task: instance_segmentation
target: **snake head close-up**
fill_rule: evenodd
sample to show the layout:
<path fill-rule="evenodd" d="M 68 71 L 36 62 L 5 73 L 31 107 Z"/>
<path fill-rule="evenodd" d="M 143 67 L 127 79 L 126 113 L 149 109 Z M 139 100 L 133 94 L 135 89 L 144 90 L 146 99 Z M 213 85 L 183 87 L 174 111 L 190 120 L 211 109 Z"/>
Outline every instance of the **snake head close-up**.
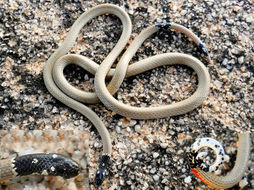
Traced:
<path fill-rule="evenodd" d="M 106 174 L 106 169 L 102 168 L 98 168 L 97 173 L 96 171 L 95 184 L 98 186 L 100 186 L 103 182 L 105 178 Z"/>
<path fill-rule="evenodd" d="M 197 153 L 192 151 L 191 152 L 187 154 L 188 161 L 188 165 L 189 163 L 190 168 L 195 168 L 200 164 L 198 164 L 196 159 Z"/>
<path fill-rule="evenodd" d="M 199 157 L 197 152 L 191 151 L 192 152 L 188 153 L 188 163 L 190 168 L 199 168 L 206 172 L 210 171 L 209 170 L 210 165 L 209 165 L 205 163 L 204 162 L 201 158 L 200 160 L 200 157 Z"/>

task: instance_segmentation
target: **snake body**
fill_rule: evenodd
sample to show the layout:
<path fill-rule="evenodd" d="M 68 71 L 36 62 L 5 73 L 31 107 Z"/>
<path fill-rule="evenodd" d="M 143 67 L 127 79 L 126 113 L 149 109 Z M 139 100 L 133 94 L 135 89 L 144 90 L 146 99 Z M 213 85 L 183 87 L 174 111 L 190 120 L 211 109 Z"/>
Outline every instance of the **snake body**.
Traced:
<path fill-rule="evenodd" d="M 249 132 L 244 132 L 246 133 L 240 133 L 239 136 L 238 146 L 236 159 L 235 164 L 232 170 L 224 176 L 218 176 L 211 172 L 205 171 L 201 169 L 196 159 L 196 153 L 199 149 L 200 148 L 194 149 L 193 148 L 194 153 L 195 154 L 191 153 L 190 158 L 190 165 L 191 169 L 196 176 L 202 181 L 213 188 L 219 189 L 223 189 L 230 188 L 237 184 L 242 178 L 247 167 L 248 163 L 249 156 L 250 150 L 250 136 Z M 217 158 L 223 156 L 223 154 L 219 154 L 222 152 L 220 146 L 214 146 L 218 144 L 207 142 L 207 144 L 204 144 L 199 147 L 210 147 L 215 150 L 219 149 L 217 156 L 216 155 Z M 218 163 L 216 160 L 216 164 Z"/>
<path fill-rule="evenodd" d="M 67 179 L 75 176 L 79 174 L 80 170 L 79 166 L 76 162 L 69 158 L 60 154 L 46 154 L 43 153 L 39 154 L 29 154 L 21 156 L 19 156 L 11 160 L 10 159 L 2 160 L 0 162 L 0 180 L 4 180 L 17 176 L 33 175 L 35 174 L 40 175 L 61 176 Z"/>
<path fill-rule="evenodd" d="M 141 32 L 134 40 L 125 52 L 114 70 L 110 68 L 114 62 L 126 45 L 130 37 L 132 27 L 130 19 L 127 13 L 121 8 L 117 6 L 108 4 L 104 4 L 95 7 L 82 14 L 74 23 L 61 46 L 51 55 L 44 68 L 44 81 L 47 88 L 52 95 L 63 103 L 84 115 L 91 121 L 98 131 L 103 143 L 103 156 L 110 157 L 112 150 L 111 139 L 108 131 L 103 123 L 95 113 L 81 102 L 90 103 L 94 103 L 100 101 L 107 107 L 113 111 L 123 116 L 138 119 L 147 119 L 162 118 L 186 113 L 198 107 L 208 95 L 210 78 L 208 71 L 201 61 L 189 55 L 178 53 L 167 53 L 154 56 L 140 61 L 128 66 L 130 60 L 141 45 L 146 39 L 159 30 L 164 29 L 173 29 L 184 33 L 194 41 L 205 55 L 208 61 L 210 61 L 209 56 L 204 46 L 197 36 L 185 27 L 177 24 L 157 25 L 151 26 Z M 112 96 L 118 89 L 125 77 L 132 76 L 163 65 L 171 65 L 173 64 L 181 64 L 186 65 L 194 69 L 198 76 L 199 83 L 196 92 L 186 100 L 169 105 L 145 108 L 135 107 L 121 103 Z M 121 20 L 123 27 L 121 37 L 113 49 L 100 65 L 85 57 L 78 55 L 65 55 L 70 49 L 74 43 L 82 27 L 93 18 L 106 13 L 114 14 Z M 91 73 L 95 74 L 94 85 L 95 83 L 95 93 L 82 92 L 69 84 L 63 76 L 63 71 L 66 65 L 73 63 L 79 65 Z M 99 167 L 96 174 L 95 183 L 99 185 L 104 181 L 106 168 Z M 112 77 L 109 83 L 106 87 L 105 80 L 106 77 Z M 102 159 L 100 166 L 104 164 Z"/>

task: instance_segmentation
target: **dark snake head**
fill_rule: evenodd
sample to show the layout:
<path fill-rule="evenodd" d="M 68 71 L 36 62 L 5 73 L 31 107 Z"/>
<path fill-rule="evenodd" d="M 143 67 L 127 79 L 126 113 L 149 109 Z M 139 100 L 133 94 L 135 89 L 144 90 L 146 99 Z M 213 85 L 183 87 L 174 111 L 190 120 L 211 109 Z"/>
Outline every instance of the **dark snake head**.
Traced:
<path fill-rule="evenodd" d="M 198 165 L 196 158 L 197 154 L 196 152 L 191 151 L 191 152 L 187 154 L 188 163 L 190 168 L 196 168 Z"/>
<path fill-rule="evenodd" d="M 103 155 L 101 161 L 101 162 L 98 169 L 96 173 L 95 180 L 95 184 L 98 186 L 100 186 L 103 182 L 106 176 L 106 171 L 109 164 L 110 158 L 108 155 Z"/>
<path fill-rule="evenodd" d="M 98 168 L 97 172 L 96 173 L 95 180 L 95 184 L 98 186 L 100 186 L 103 182 L 105 178 L 106 174 L 106 169 Z"/>
<path fill-rule="evenodd" d="M 191 151 L 188 155 L 188 163 L 190 168 L 199 168 L 206 172 L 210 171 L 209 170 L 210 165 L 204 163 L 202 159 L 197 158 L 198 153 L 196 152 Z"/>

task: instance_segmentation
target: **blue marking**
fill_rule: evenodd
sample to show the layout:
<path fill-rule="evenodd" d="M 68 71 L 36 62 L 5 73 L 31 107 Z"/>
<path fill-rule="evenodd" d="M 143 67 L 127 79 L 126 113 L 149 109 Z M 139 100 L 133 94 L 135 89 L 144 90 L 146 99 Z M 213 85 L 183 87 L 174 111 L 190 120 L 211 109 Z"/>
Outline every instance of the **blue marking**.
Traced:
<path fill-rule="evenodd" d="M 165 24 L 157 24 L 154 26 L 160 29 L 167 29 L 171 27 L 171 24 L 169 23 Z"/>
<path fill-rule="evenodd" d="M 199 43 L 199 47 L 200 49 L 204 54 L 207 58 L 210 58 L 208 52 L 202 43 Z"/>

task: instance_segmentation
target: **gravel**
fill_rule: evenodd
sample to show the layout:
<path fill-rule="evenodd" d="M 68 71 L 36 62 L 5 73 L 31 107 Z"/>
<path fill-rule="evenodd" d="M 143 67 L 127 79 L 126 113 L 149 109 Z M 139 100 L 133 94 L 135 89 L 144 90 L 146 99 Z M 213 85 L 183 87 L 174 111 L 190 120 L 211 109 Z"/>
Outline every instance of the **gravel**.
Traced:
<path fill-rule="evenodd" d="M 34 1 L 11 0 L 7 2 L 0 0 L 0 129 L 28 129 L 32 130 L 85 129 L 89 131 L 90 140 L 89 161 L 90 189 L 96 189 L 92 182 L 99 162 L 102 148 L 101 141 L 94 127 L 85 117 L 64 105 L 51 96 L 45 87 L 42 76 L 43 68 L 46 61 L 64 39 L 71 25 L 83 12 L 96 5 L 107 2 L 119 5 L 127 11 L 133 23 L 132 40 L 143 29 L 151 24 L 174 22 L 186 26 L 199 36 L 206 46 L 214 63 L 207 65 L 211 78 L 210 94 L 201 106 L 193 111 L 184 115 L 169 118 L 153 120 L 133 120 L 118 115 L 105 108 L 102 104 L 89 105 L 100 117 L 107 127 L 112 137 L 113 149 L 112 160 L 107 179 L 100 189 L 203 189 L 207 187 L 192 174 L 188 167 L 186 154 L 190 149 L 190 145 L 199 137 L 213 137 L 222 143 L 228 155 L 232 158 L 229 166 L 232 167 L 235 158 L 237 135 L 239 131 L 254 131 L 254 88 L 253 44 L 254 40 L 253 1 L 249 0 L 243 1 L 232 0 L 220 1 L 207 0 L 203 1 L 169 1 L 164 0 L 128 1 L 102 0 L 98 1 L 60 0 L 52 1 L 46 0 Z M 190 68 L 179 66 L 164 66 L 124 80 L 115 96 L 120 101 L 137 106 L 147 106 L 163 104 L 168 104 L 182 100 L 193 94 L 197 87 L 197 76 Z M 111 15 L 98 17 L 82 29 L 75 45 L 70 52 L 80 54 L 88 57 L 100 64 L 116 43 L 121 33 L 121 23 L 119 19 Z M 183 52 L 202 59 L 200 53 L 194 43 L 189 41 L 184 35 L 173 31 L 162 31 L 145 41 L 130 63 L 158 54 L 168 52 Z M 74 85 L 87 91 L 93 91 L 93 76 L 80 68 L 69 66 L 65 71 L 67 80 Z M 248 168 L 240 185 L 246 189 L 254 189 L 254 153 L 253 147 Z M 67 189 L 74 189 L 75 183 L 70 183 Z M 239 189 L 238 185 L 231 189 Z"/>

